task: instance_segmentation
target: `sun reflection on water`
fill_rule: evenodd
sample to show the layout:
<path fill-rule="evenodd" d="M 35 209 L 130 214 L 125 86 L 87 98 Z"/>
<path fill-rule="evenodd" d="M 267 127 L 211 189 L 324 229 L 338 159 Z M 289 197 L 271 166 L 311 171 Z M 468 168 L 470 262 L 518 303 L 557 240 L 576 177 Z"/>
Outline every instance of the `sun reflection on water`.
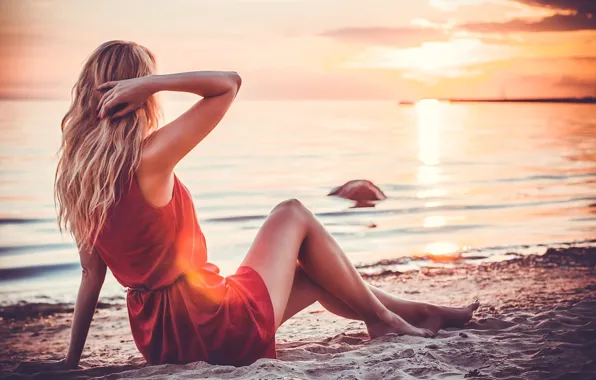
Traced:
<path fill-rule="evenodd" d="M 445 107 L 450 106 L 435 99 L 423 99 L 416 103 L 415 107 L 417 120 L 418 148 L 418 159 L 421 163 L 417 169 L 417 181 L 421 188 L 417 193 L 418 198 L 435 198 L 447 194 L 446 190 L 436 186 L 440 184 L 442 171 L 440 164 L 441 149 L 440 138 L 442 122 L 445 116 Z"/>
<path fill-rule="evenodd" d="M 421 163 L 417 169 L 417 182 L 426 188 L 417 193 L 418 198 L 429 198 L 444 195 L 446 191 L 437 187 L 440 182 L 442 171 L 440 165 L 440 135 L 442 122 L 445 113 L 444 111 L 448 104 L 439 101 L 435 99 L 423 99 L 416 103 L 415 107 L 417 120 L 418 148 L 418 159 Z"/>
<path fill-rule="evenodd" d="M 429 216 L 424 218 L 424 227 L 427 228 L 440 227 L 446 225 L 446 218 L 443 216 Z"/>
<path fill-rule="evenodd" d="M 425 165 L 429 166 L 440 164 L 440 130 L 444 107 L 448 105 L 435 99 L 424 99 L 417 102 L 415 108 L 417 117 L 418 137 L 418 145 L 419 149 L 418 156 L 419 160 Z"/>
<path fill-rule="evenodd" d="M 440 198 L 448 193 L 441 185 L 443 170 L 441 166 L 441 133 L 447 121 L 450 104 L 434 99 L 423 99 L 416 103 L 415 109 L 417 120 L 418 148 L 418 159 L 420 163 L 417 169 L 417 181 L 420 189 L 417 193 L 418 198 L 422 199 L 433 198 Z M 424 254 L 434 261 L 452 261 L 461 257 L 462 247 L 454 242 L 433 242 L 424 245 Z M 431 215 L 424 218 L 423 227 L 428 229 L 447 226 L 447 217 L 442 215 Z M 442 205 L 441 201 L 427 201 L 424 207 L 431 208 Z"/>

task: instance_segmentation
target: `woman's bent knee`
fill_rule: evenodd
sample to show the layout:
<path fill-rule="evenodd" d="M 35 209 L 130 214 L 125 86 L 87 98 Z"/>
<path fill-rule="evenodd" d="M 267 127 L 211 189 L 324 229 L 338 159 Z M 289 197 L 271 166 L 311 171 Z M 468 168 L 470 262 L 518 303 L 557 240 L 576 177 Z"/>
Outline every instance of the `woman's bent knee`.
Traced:
<path fill-rule="evenodd" d="M 302 216 L 306 215 L 308 211 L 304 205 L 300 201 L 296 199 L 289 199 L 282 202 L 277 205 L 273 208 L 272 212 L 283 212 L 291 214 L 298 216 Z"/>
<path fill-rule="evenodd" d="M 289 199 L 279 203 L 275 208 L 302 208 L 304 207 L 301 202 L 298 199 L 292 198 L 290 199 Z"/>

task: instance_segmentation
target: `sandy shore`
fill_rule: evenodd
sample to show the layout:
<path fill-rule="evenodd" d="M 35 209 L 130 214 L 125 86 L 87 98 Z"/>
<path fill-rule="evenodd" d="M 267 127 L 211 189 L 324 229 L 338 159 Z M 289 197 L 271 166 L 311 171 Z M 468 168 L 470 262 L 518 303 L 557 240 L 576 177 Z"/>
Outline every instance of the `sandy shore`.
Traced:
<path fill-rule="evenodd" d="M 482 304 L 473 321 L 463 329 L 442 330 L 435 339 L 428 339 L 390 335 L 370 342 L 363 333 L 363 323 L 343 320 L 326 312 L 317 304 L 286 323 L 278 332 L 278 360 L 260 360 L 250 366 L 241 368 L 212 366 L 201 362 L 184 365 L 145 366 L 132 341 L 123 299 L 103 299 L 94 319 L 81 365 L 82 369 L 51 374 L 25 374 L 19 363 L 29 360 L 61 359 L 67 347 L 72 305 L 38 304 L 21 305 L 0 309 L 0 332 L 3 342 L 0 349 L 0 378 L 58 378 L 81 379 L 97 378 L 118 379 L 123 378 L 146 379 L 208 378 L 229 379 L 240 377 L 254 379 L 304 378 L 381 379 L 433 378 L 448 379 L 476 378 L 525 379 L 596 379 L 596 247 L 552 250 L 541 256 L 518 257 L 509 261 L 475 266 L 468 265 L 450 269 L 428 268 L 422 271 L 402 274 L 388 274 L 367 279 L 402 297 L 452 305 L 463 305 L 478 297 Z"/>

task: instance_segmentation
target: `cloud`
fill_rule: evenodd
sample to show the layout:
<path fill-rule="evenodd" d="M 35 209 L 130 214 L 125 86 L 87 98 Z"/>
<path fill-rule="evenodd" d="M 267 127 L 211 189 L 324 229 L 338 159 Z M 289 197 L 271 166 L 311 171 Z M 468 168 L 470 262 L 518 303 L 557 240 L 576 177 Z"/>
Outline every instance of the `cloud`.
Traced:
<path fill-rule="evenodd" d="M 454 11 L 461 7 L 466 6 L 482 4 L 489 2 L 486 0 L 429 0 L 429 3 L 431 6 L 444 11 Z"/>
<path fill-rule="evenodd" d="M 572 56 L 574 57 L 570 57 L 569 59 L 580 62 L 592 62 L 596 63 L 596 56 Z"/>
<path fill-rule="evenodd" d="M 382 45 L 398 47 L 399 46 L 415 46 L 425 41 L 434 40 L 446 40 L 450 36 L 443 30 L 438 28 L 424 27 L 347 27 L 325 31 L 319 35 L 347 42 L 371 45 Z"/>
<path fill-rule="evenodd" d="M 550 9 L 558 13 L 537 20 L 533 19 L 526 19 L 518 18 L 503 22 L 488 22 L 468 23 L 458 26 L 463 30 L 480 33 L 545 32 L 558 32 L 588 30 L 596 30 L 596 0 L 512 0 L 518 3 L 534 7 Z"/>
<path fill-rule="evenodd" d="M 558 10 L 574 11 L 579 14 L 583 14 L 596 13 L 596 1 L 592 0 L 515 0 L 516 2 L 528 5 L 533 6 L 548 8 Z"/>
<path fill-rule="evenodd" d="M 557 81 L 555 83 L 556 86 L 572 88 L 586 90 L 592 90 L 596 89 L 596 79 L 592 78 L 580 78 L 573 76 L 568 75 L 564 75 Z"/>
<path fill-rule="evenodd" d="M 463 33 L 473 33 L 476 38 L 484 39 L 500 34 L 504 37 L 509 33 L 558 32 L 596 30 L 596 0 L 510 0 L 509 4 L 522 4 L 528 6 L 550 10 L 547 15 L 542 14 L 543 18 L 514 18 L 506 21 L 490 22 L 471 22 L 460 24 L 454 27 L 447 27 L 432 23 L 400 27 L 347 27 L 325 31 L 320 36 L 332 38 L 346 42 L 380 46 L 405 47 L 417 46 L 426 41 L 445 41 L 458 32 Z M 486 0 L 434 0 L 434 5 L 445 4 L 452 6 L 474 5 L 486 2 Z"/>
<path fill-rule="evenodd" d="M 571 15 L 558 14 L 538 20 L 516 19 L 504 22 L 491 22 L 469 23 L 461 25 L 457 28 L 471 32 L 480 33 L 503 33 L 526 32 L 558 32 L 588 30 L 596 30 L 596 15 L 586 14 L 577 14 Z"/>

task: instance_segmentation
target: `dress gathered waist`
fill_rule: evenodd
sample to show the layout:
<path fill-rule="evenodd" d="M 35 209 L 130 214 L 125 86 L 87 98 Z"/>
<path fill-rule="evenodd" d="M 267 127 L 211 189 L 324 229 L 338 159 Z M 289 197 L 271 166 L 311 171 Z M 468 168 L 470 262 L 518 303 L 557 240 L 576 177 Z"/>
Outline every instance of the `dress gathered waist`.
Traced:
<path fill-rule="evenodd" d="M 127 287 L 127 291 L 130 292 L 143 292 L 141 293 L 156 292 L 163 291 L 168 289 L 186 277 L 188 275 L 185 273 L 183 273 L 175 279 L 172 283 L 156 288 L 151 289 L 145 286 L 131 287 Z"/>

